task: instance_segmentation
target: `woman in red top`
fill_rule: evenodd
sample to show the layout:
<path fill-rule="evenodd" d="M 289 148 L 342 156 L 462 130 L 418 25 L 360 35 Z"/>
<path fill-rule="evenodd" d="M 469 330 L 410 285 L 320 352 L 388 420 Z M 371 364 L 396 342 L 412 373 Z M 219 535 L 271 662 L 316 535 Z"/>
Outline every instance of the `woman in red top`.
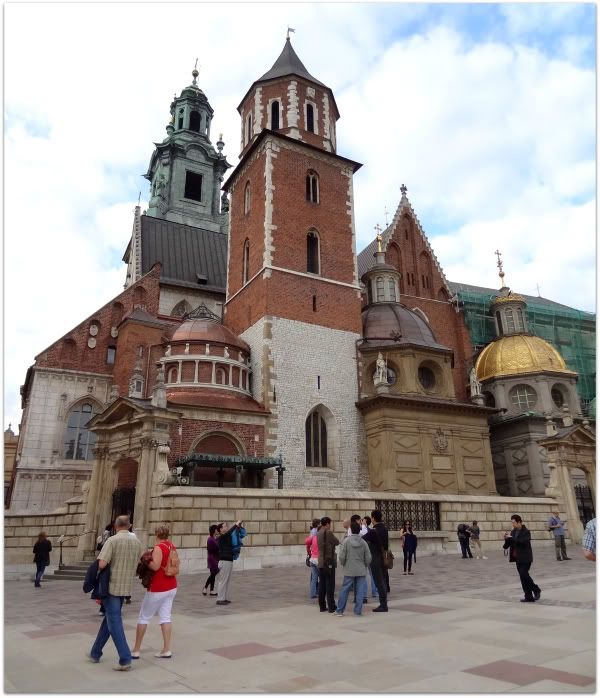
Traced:
<path fill-rule="evenodd" d="M 169 540 L 169 527 L 164 523 L 155 529 L 156 540 L 149 566 L 155 573 L 141 605 L 136 632 L 135 646 L 132 650 L 132 659 L 139 659 L 141 644 L 145 634 L 148 623 L 153 616 L 158 614 L 163 638 L 163 649 L 154 655 L 159 658 L 170 658 L 172 654 L 170 649 L 172 629 L 171 618 L 171 609 L 177 589 L 176 576 L 166 576 L 164 571 L 169 557 L 170 550 L 176 548 Z"/>

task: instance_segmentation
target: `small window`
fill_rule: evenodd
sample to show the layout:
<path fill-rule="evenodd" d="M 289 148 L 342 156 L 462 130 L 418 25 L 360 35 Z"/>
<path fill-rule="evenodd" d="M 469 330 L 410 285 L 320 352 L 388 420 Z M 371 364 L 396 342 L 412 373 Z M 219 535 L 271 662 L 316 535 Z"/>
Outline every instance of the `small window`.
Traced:
<path fill-rule="evenodd" d="M 311 170 L 307 173 L 306 180 L 306 197 L 307 201 L 314 203 L 319 203 L 319 179 L 317 173 Z"/>
<path fill-rule="evenodd" d="M 196 132 L 200 132 L 200 128 L 201 118 L 200 113 L 196 111 L 192 111 L 190 114 L 189 123 L 189 129 Z"/>
<path fill-rule="evenodd" d="M 312 298 L 312 304 L 313 312 L 316 312 L 317 310 L 317 299 L 316 295 L 313 295 Z"/>
<path fill-rule="evenodd" d="M 183 116 L 180 116 L 178 120 L 178 129 L 183 129 Z"/>
<path fill-rule="evenodd" d="M 436 381 L 434 372 L 429 367 L 425 366 L 420 366 L 418 370 L 418 377 L 419 381 L 423 387 L 427 390 L 432 390 L 435 386 Z"/>
<path fill-rule="evenodd" d="M 520 331 L 525 331 L 525 324 L 524 319 L 523 312 L 521 308 L 517 308 L 516 311 L 517 316 L 516 321 L 517 330 Z"/>
<path fill-rule="evenodd" d="M 107 349 L 107 354 L 106 363 L 111 364 L 115 364 L 116 348 L 115 346 L 109 346 Z"/>
<path fill-rule="evenodd" d="M 306 110 L 306 114 L 307 118 L 306 120 L 307 124 L 306 125 L 307 131 L 314 133 L 314 108 L 312 104 L 307 104 Z"/>
<path fill-rule="evenodd" d="M 197 201 L 202 201 L 202 175 L 190 171 L 186 171 L 186 176 L 184 196 L 185 198 Z"/>
<path fill-rule="evenodd" d="M 246 239 L 244 244 L 243 255 L 243 284 L 246 284 L 248 282 L 249 274 L 249 263 L 250 243 L 248 239 Z"/>
<path fill-rule="evenodd" d="M 176 383 L 178 379 L 178 369 L 177 367 L 173 367 L 169 369 L 167 376 L 167 383 Z"/>
<path fill-rule="evenodd" d="M 327 427 L 324 419 L 317 409 L 307 416 L 305 427 L 306 455 L 306 467 L 327 467 Z"/>
<path fill-rule="evenodd" d="M 503 334 L 503 328 L 500 311 L 496 311 L 495 315 L 498 328 L 498 334 Z"/>
<path fill-rule="evenodd" d="M 384 287 L 384 281 L 383 277 L 376 277 L 376 302 L 383 302 L 385 299 L 384 292 L 385 294 Z"/>
<path fill-rule="evenodd" d="M 93 460 L 93 449 L 96 443 L 96 434 L 87 429 L 87 425 L 90 420 L 96 413 L 94 405 L 87 403 L 76 405 L 70 412 L 67 419 L 67 427 L 65 431 L 63 453 L 65 459 L 82 460 L 88 461 Z"/>
<path fill-rule="evenodd" d="M 319 239 L 317 233 L 314 231 L 310 231 L 307 236 L 307 272 L 312 273 L 319 274 Z"/>
<path fill-rule="evenodd" d="M 250 141 L 252 136 L 252 117 L 251 113 L 247 115 L 246 130 L 246 143 L 247 145 Z"/>
<path fill-rule="evenodd" d="M 533 388 L 525 384 L 521 384 L 513 388 L 510 392 L 511 404 L 519 410 L 528 410 L 535 406 L 537 401 L 537 395 Z"/>
<path fill-rule="evenodd" d="M 222 368 L 218 368 L 217 367 L 215 376 L 216 380 L 216 384 L 223 385 L 227 384 L 226 383 L 226 374 L 224 369 Z"/>
<path fill-rule="evenodd" d="M 505 312 L 505 316 L 507 325 L 507 332 L 515 332 L 516 330 L 515 321 L 512 308 L 506 308 Z"/>
<path fill-rule="evenodd" d="M 275 130 L 279 129 L 279 101 L 273 101 L 271 105 L 271 130 Z"/>
<path fill-rule="evenodd" d="M 562 408 L 565 403 L 564 397 L 561 390 L 555 386 L 551 391 L 551 396 L 553 401 L 557 408 Z"/>
<path fill-rule="evenodd" d="M 247 182 L 245 187 L 244 194 L 244 214 L 248 214 L 251 209 L 251 193 L 250 182 Z"/>
<path fill-rule="evenodd" d="M 396 298 L 396 290 L 395 283 L 393 278 L 389 277 L 388 280 L 388 292 L 389 300 L 394 303 L 397 299 Z"/>

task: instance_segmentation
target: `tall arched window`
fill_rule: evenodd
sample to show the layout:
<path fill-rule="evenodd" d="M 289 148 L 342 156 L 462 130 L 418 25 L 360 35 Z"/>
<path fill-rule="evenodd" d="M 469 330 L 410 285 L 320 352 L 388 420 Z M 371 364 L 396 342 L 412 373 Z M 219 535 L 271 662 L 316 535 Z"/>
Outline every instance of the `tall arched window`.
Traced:
<path fill-rule="evenodd" d="M 505 316 L 507 325 L 507 332 L 515 332 L 516 330 L 514 317 L 512 308 L 506 308 L 505 312 Z"/>
<path fill-rule="evenodd" d="M 271 105 L 271 130 L 275 130 L 279 129 L 279 101 L 273 101 Z"/>
<path fill-rule="evenodd" d="M 244 194 L 244 214 L 248 214 L 251 209 L 251 193 L 250 182 L 247 182 L 245 187 Z"/>
<path fill-rule="evenodd" d="M 376 277 L 376 295 L 377 297 L 376 299 L 379 303 L 385 300 L 384 277 Z"/>
<path fill-rule="evenodd" d="M 96 434 L 87 429 L 87 425 L 90 420 L 97 412 L 96 408 L 92 403 L 84 402 L 73 407 L 69 413 L 67 421 L 67 426 L 64 438 L 64 459 L 84 460 L 86 461 L 94 459 L 92 451 L 96 441 Z"/>
<path fill-rule="evenodd" d="M 306 109 L 306 127 L 307 131 L 314 133 L 314 108 L 312 104 L 307 104 Z"/>
<path fill-rule="evenodd" d="M 306 419 L 305 428 L 306 454 L 306 467 L 328 467 L 328 457 L 327 428 L 325 420 L 317 408 L 310 413 Z"/>
<path fill-rule="evenodd" d="M 314 203 L 319 203 L 319 178 L 316 172 L 309 170 L 306 177 L 306 197 L 307 201 Z"/>
<path fill-rule="evenodd" d="M 246 284 L 248 282 L 249 274 L 249 261 L 250 247 L 250 243 L 248 239 L 246 239 L 244 244 L 243 253 L 243 284 Z"/>
<path fill-rule="evenodd" d="M 178 382 L 178 368 L 174 366 L 169 369 L 167 376 L 167 383 L 171 384 L 174 383 Z"/>
<path fill-rule="evenodd" d="M 216 369 L 215 378 L 216 384 L 223 385 L 227 384 L 226 377 L 226 373 L 224 369 L 220 367 Z"/>
<path fill-rule="evenodd" d="M 307 271 L 311 273 L 320 274 L 319 265 L 319 239 L 316 231 L 310 231 L 307 236 Z"/>
<path fill-rule="evenodd" d="M 201 118 L 200 113 L 196 111 L 191 111 L 189 119 L 189 129 L 196 132 L 200 132 L 200 128 Z"/>
<path fill-rule="evenodd" d="M 251 113 L 247 115 L 246 132 L 246 143 L 249 143 L 251 139 L 252 135 L 252 115 Z"/>
<path fill-rule="evenodd" d="M 521 308 L 517 308 L 516 310 L 517 316 L 516 320 L 517 330 L 520 331 L 525 331 L 525 324 L 523 312 Z"/>
<path fill-rule="evenodd" d="M 388 277 L 388 300 L 392 302 L 396 302 L 396 289 L 394 280 L 392 277 Z"/>

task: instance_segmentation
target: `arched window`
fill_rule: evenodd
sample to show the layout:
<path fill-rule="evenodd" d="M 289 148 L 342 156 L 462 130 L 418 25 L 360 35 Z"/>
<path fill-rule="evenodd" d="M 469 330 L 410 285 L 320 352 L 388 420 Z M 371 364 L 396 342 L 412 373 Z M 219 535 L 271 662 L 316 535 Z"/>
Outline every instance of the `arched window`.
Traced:
<path fill-rule="evenodd" d="M 530 408 L 534 407 L 537 401 L 537 395 L 534 389 L 525 384 L 521 384 L 514 387 L 510 392 L 510 399 L 513 406 L 521 411 L 529 410 Z"/>
<path fill-rule="evenodd" d="M 248 239 L 246 239 L 244 244 L 243 253 L 243 284 L 246 284 L 248 282 L 249 274 L 249 261 L 250 247 L 250 243 Z"/>
<path fill-rule="evenodd" d="M 168 370 L 167 379 L 167 383 L 174 383 L 178 382 L 178 368 L 174 366 Z"/>
<path fill-rule="evenodd" d="M 384 284 L 384 277 L 376 277 L 376 301 L 381 302 L 385 300 L 384 293 L 385 295 Z"/>
<path fill-rule="evenodd" d="M 189 313 L 192 309 L 190 304 L 184 299 L 176 304 L 171 312 L 171 317 L 183 317 L 187 313 Z"/>
<path fill-rule="evenodd" d="M 182 107 L 179 111 L 178 122 L 178 129 L 183 129 L 184 115 L 184 110 Z"/>
<path fill-rule="evenodd" d="M 392 277 L 388 277 L 388 300 L 392 302 L 396 302 L 396 289 L 394 280 Z"/>
<path fill-rule="evenodd" d="M 308 415 L 305 425 L 306 451 L 306 467 L 328 467 L 328 456 L 327 429 L 325 420 L 317 408 Z"/>
<path fill-rule="evenodd" d="M 89 421 L 97 412 L 96 408 L 92 403 L 84 402 L 73 407 L 69 413 L 67 421 L 67 426 L 64 438 L 64 458 L 68 459 L 89 461 L 94 459 L 92 451 L 96 441 L 96 434 L 90 431 L 86 428 Z"/>
<path fill-rule="evenodd" d="M 523 312 L 521 308 L 517 308 L 516 311 L 517 316 L 516 319 L 517 330 L 520 331 L 525 331 L 525 325 Z"/>
<path fill-rule="evenodd" d="M 307 271 L 311 273 L 320 274 L 319 263 L 319 239 L 316 231 L 310 231 L 307 236 Z"/>
<path fill-rule="evenodd" d="M 276 130 L 280 128 L 279 123 L 279 101 L 273 101 L 271 104 L 271 129 Z"/>
<path fill-rule="evenodd" d="M 562 389 L 556 385 L 551 388 L 551 396 L 554 403 L 556 407 L 560 409 L 564 406 L 565 402 L 565 398 Z"/>
<path fill-rule="evenodd" d="M 224 369 L 220 367 L 216 369 L 215 378 L 215 380 L 216 384 L 221 385 L 225 385 L 227 381 L 226 380 L 226 373 Z"/>
<path fill-rule="evenodd" d="M 507 332 L 515 332 L 516 330 L 514 317 L 512 308 L 506 308 L 505 312 L 505 316 L 507 325 Z"/>
<path fill-rule="evenodd" d="M 312 104 L 307 104 L 306 109 L 306 130 L 314 133 L 314 108 Z"/>
<path fill-rule="evenodd" d="M 114 365 L 115 361 L 116 353 L 116 347 L 114 346 L 108 346 L 107 349 L 107 354 L 106 363 L 113 365 Z"/>
<path fill-rule="evenodd" d="M 252 135 L 252 115 L 251 113 L 247 115 L 246 130 L 246 143 L 249 143 L 251 139 Z"/>
<path fill-rule="evenodd" d="M 251 193 L 250 182 L 247 182 L 244 191 L 244 214 L 248 214 L 251 209 Z"/>
<path fill-rule="evenodd" d="M 191 111 L 189 119 L 189 129 L 196 132 L 200 132 L 200 128 L 201 118 L 200 113 L 196 111 Z"/>
<path fill-rule="evenodd" d="M 319 203 L 319 178 L 316 172 L 309 170 L 306 177 L 306 197 L 307 201 L 314 203 Z"/>

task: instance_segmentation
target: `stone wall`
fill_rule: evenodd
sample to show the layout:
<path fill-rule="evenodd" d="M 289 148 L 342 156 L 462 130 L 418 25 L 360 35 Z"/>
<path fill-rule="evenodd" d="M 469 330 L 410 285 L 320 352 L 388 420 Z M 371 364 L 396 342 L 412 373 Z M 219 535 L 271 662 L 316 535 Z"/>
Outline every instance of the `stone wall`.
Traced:
<path fill-rule="evenodd" d="M 206 542 L 209 524 L 224 521 L 231 523 L 240 518 L 244 521 L 248 534 L 240 560 L 235 564 L 239 570 L 302 565 L 305 555 L 304 541 L 312 518 L 328 515 L 333 519 L 333 529 L 340 538 L 344 533 L 341 522 L 355 513 L 370 514 L 380 493 L 365 492 L 350 494 L 341 491 L 323 490 L 318 494 L 307 490 L 283 490 L 219 488 L 169 487 L 159 494 L 153 493 L 148 530 L 165 521 L 170 525 L 174 544 L 179 548 L 183 573 L 203 573 L 206 568 Z M 441 532 L 419 532 L 419 553 L 456 553 L 456 527 L 459 522 L 479 521 L 483 547 L 501 548 L 503 531 L 510 529 L 510 515 L 519 513 L 532 533 L 535 547 L 554 545 L 546 528 L 546 522 L 557 502 L 549 498 L 518 498 L 385 493 L 385 500 L 436 501 L 440 506 Z M 53 565 L 58 565 L 58 539 L 60 535 L 73 536 L 84 532 L 85 502 L 80 498 L 72 498 L 64 508 L 44 516 L 24 515 L 10 515 L 5 518 L 5 579 L 20 573 L 30 573 L 32 568 L 32 547 L 40 530 L 46 530 L 54 547 L 51 557 Z M 77 560 L 77 539 L 64 544 L 63 561 L 68 562 Z M 392 550 L 399 555 L 398 533 L 391 531 Z M 152 543 L 150 535 L 144 543 Z"/>

